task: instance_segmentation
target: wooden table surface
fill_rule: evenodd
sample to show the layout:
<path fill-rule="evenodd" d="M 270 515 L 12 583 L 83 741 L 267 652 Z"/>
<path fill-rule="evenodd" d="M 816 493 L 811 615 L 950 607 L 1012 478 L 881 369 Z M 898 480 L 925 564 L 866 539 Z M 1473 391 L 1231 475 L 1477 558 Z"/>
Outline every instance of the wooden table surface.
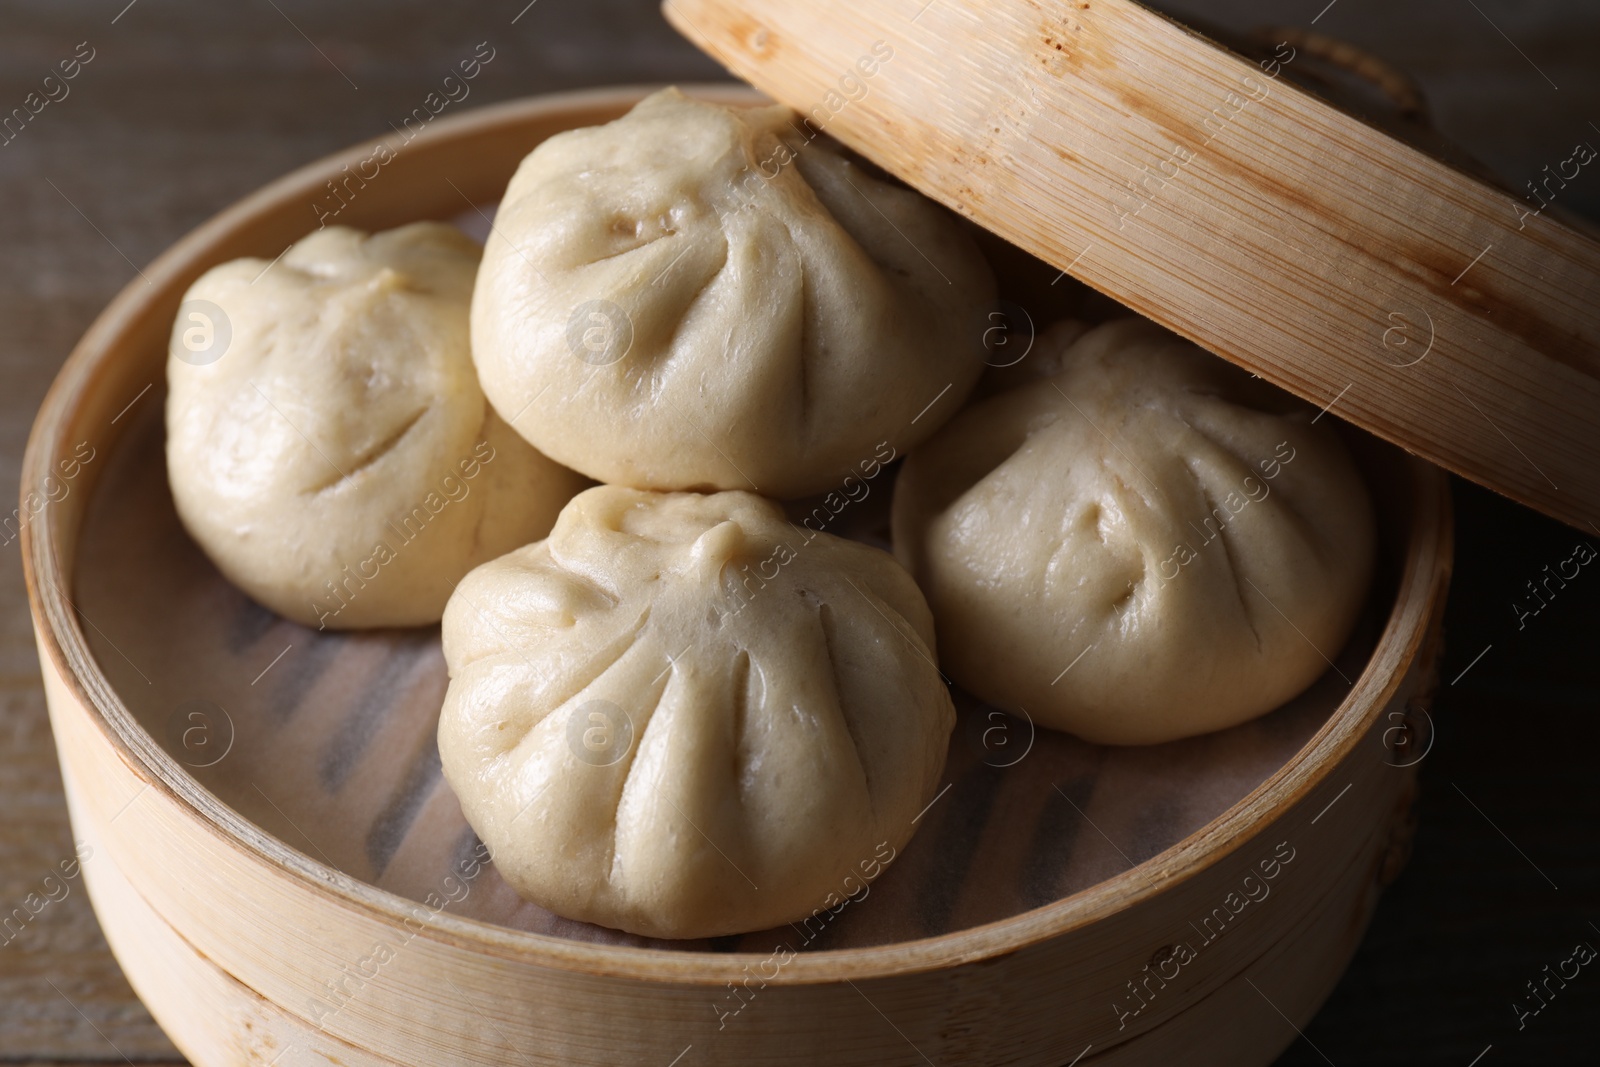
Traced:
<path fill-rule="evenodd" d="M 0 919 L 34 893 L 62 893 L 0 949 L 0 1063 L 165 1063 L 179 1058 L 121 978 L 77 880 L 45 881 L 73 851 L 40 684 L 12 521 L 19 462 L 32 416 L 63 357 L 102 306 L 164 247 L 213 213 L 277 175 L 338 147 L 387 131 L 483 40 L 496 50 L 465 105 L 590 84 L 718 78 L 719 69 L 673 36 L 649 0 L 512 0 L 468 5 L 280 0 L 204 4 L 191 0 L 8 1 L 0 4 L 0 114 L 9 114 L 61 59 L 93 55 L 57 99 L 0 149 L 0 526 Z M 1390 892 L 1349 975 L 1281 1063 L 1505 1064 L 1591 1064 L 1600 1060 L 1600 973 L 1582 972 L 1519 1028 L 1514 1003 L 1533 1004 L 1524 985 L 1586 940 L 1600 947 L 1600 864 L 1596 864 L 1596 753 L 1600 751 L 1600 572 L 1581 574 L 1534 616 L 1525 584 L 1570 555 L 1581 535 L 1458 482 L 1459 552 L 1435 747 L 1423 765 L 1422 829 L 1412 867 Z M 1416 74 L 1431 94 L 1439 127 L 1518 186 L 1568 157 L 1576 141 L 1600 144 L 1600 4 L 1584 0 L 1192 0 L 1159 5 L 1228 26 L 1309 25 L 1360 44 Z M 1600 219 L 1600 169 L 1584 172 L 1560 193 L 1564 205 Z"/>

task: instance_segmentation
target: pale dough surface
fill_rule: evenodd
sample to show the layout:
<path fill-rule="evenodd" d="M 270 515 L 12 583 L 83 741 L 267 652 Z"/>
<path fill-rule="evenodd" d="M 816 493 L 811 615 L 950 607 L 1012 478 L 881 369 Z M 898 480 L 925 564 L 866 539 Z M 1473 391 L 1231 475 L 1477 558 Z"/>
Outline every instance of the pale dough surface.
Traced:
<path fill-rule="evenodd" d="M 1129 319 L 1082 332 L 1076 323 L 1040 337 L 1041 363 L 1056 372 L 972 405 L 907 459 L 896 486 L 892 523 L 896 554 L 914 572 L 934 611 L 945 669 L 957 682 L 988 701 L 1097 743 L 1155 743 L 1217 730 L 1273 710 L 1330 668 L 1366 598 L 1376 545 L 1368 492 L 1329 419 L 1313 425 L 1316 411 L 1144 320 Z"/>
<path fill-rule="evenodd" d="M 484 389 L 497 410 L 543 452 L 600 481 L 654 489 L 740 489 L 786 499 L 832 488 L 884 439 L 904 452 L 953 415 L 983 369 L 985 312 L 994 303 L 993 275 L 961 222 L 934 203 L 850 160 L 823 136 L 810 141 L 795 113 L 784 107 L 741 109 L 701 103 L 664 89 L 615 122 L 553 136 L 526 157 L 508 187 L 488 243 L 473 306 L 473 347 Z"/>
<path fill-rule="evenodd" d="M 886 552 L 827 534 L 804 536 L 773 503 L 749 493 L 668 494 L 601 486 L 573 498 L 548 539 L 484 565 L 465 578 L 444 614 L 444 650 L 451 678 L 438 731 L 444 773 L 503 877 L 528 899 L 561 915 L 653 937 L 703 937 L 766 929 L 836 905 L 911 837 L 918 812 L 934 797 L 955 718 L 951 697 L 936 667 L 932 618 L 910 575 Z"/>
<path fill-rule="evenodd" d="M 167 463 L 174 499 L 184 526 L 226 576 L 262 604 L 305 625 L 343 629 L 437 622 L 453 586 L 471 567 L 546 535 L 563 504 L 587 482 L 528 446 L 493 413 L 478 385 L 470 356 L 467 313 L 480 249 L 452 226 L 420 223 L 374 235 L 336 226 L 299 240 L 277 263 L 245 258 L 211 269 L 190 287 L 173 332 L 167 367 Z"/>

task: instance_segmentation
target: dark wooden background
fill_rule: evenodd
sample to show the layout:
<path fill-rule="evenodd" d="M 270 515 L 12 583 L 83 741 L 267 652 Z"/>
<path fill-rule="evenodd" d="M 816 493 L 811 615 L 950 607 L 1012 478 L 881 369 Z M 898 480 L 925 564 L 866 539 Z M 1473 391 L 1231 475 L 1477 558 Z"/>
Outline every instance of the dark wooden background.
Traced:
<path fill-rule="evenodd" d="M 28 425 L 58 365 L 100 308 L 158 252 L 217 210 L 283 172 L 341 146 L 384 132 L 432 91 L 451 65 L 485 39 L 498 51 L 465 104 L 586 85 L 719 78 L 720 70 L 675 37 L 648 0 L 523 0 L 483 3 L 138 0 L 0 1 L 0 114 L 7 113 L 83 40 L 96 51 L 63 100 L 49 105 L 0 155 L 0 515 L 10 515 Z M 1600 967 L 1588 967 L 1520 1030 L 1513 1008 L 1530 980 L 1568 956 L 1578 941 L 1600 942 L 1600 865 L 1596 861 L 1600 737 L 1600 568 L 1586 571 L 1521 628 L 1512 606 L 1530 580 L 1569 555 L 1581 535 L 1458 482 L 1459 550 L 1435 746 L 1423 765 L 1422 829 L 1412 866 L 1389 893 L 1349 974 L 1282 1064 L 1395 1064 L 1592 1064 L 1600 1061 Z M 1587 0 L 1190 0 L 1159 5 L 1226 26 L 1309 25 L 1360 44 L 1419 76 L 1445 133 L 1518 185 L 1569 156 L 1576 141 L 1600 141 L 1600 4 Z M 178 1057 L 129 990 L 105 947 L 79 882 L 0 952 L 0 1063 L 169 1063 Z M 16 542 L 0 545 L 0 915 L 19 904 L 72 849 L 38 675 Z M 1600 219 L 1600 167 L 1583 172 L 1562 195 L 1565 205 Z"/>

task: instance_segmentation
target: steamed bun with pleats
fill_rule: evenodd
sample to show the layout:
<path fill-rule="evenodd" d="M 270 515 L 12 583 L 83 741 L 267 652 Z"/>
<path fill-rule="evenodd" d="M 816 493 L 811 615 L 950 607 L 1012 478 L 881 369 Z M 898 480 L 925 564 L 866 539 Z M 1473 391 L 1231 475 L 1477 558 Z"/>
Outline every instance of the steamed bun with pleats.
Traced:
<path fill-rule="evenodd" d="M 187 291 L 169 345 L 166 458 L 176 510 L 189 533 L 227 578 L 261 603 L 302 624 L 331 629 L 419 625 L 438 621 L 454 584 L 474 566 L 546 534 L 564 503 L 587 482 L 522 441 L 489 407 L 477 381 L 469 350 L 469 302 L 480 251 L 476 243 L 450 225 L 420 223 L 373 235 L 338 226 L 320 230 L 294 244 L 278 261 L 240 259 L 210 269 Z"/>
<path fill-rule="evenodd" d="M 889 554 L 862 544 L 793 527 L 778 506 L 751 493 L 658 493 L 602 485 L 573 498 L 548 538 L 482 566 L 465 578 L 443 616 L 443 642 L 450 680 L 438 732 L 444 773 L 503 877 L 526 898 L 562 916 L 658 938 L 704 937 L 763 929 L 808 916 L 912 834 L 914 819 L 934 795 L 956 714 L 936 665 L 932 620 L 914 581 Z"/>
<path fill-rule="evenodd" d="M 646 99 L 617 122 L 552 136 L 525 158 L 505 192 L 474 295 L 472 325 L 475 358 L 488 399 L 536 448 L 601 482 L 664 490 L 742 489 L 787 499 L 832 488 L 885 439 L 903 453 L 953 415 L 983 369 L 985 313 L 994 300 L 993 275 L 962 223 L 938 205 L 857 162 L 783 106 L 739 108 L 692 100 L 669 88 Z"/>
<path fill-rule="evenodd" d="M 1340 653 L 1366 597 L 1376 547 L 1373 514 L 1365 486 L 1330 420 L 1317 420 L 1317 411 L 1144 320 L 1110 322 L 1083 335 L 1075 323 L 1040 337 L 1042 363 L 1054 372 L 970 406 L 907 458 L 896 487 L 892 518 L 895 553 L 915 574 L 935 615 L 946 669 L 956 682 L 994 704 L 1097 743 L 1157 743 L 1228 727 L 1276 708 L 1314 682 Z"/>

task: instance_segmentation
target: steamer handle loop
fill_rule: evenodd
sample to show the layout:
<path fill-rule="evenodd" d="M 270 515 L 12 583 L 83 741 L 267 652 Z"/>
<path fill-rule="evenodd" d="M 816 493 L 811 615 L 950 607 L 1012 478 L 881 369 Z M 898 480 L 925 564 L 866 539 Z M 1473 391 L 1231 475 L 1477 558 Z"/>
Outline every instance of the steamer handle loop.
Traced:
<path fill-rule="evenodd" d="M 1414 78 L 1374 55 L 1344 41 L 1312 31 L 1293 27 L 1268 27 L 1257 31 L 1251 36 L 1262 42 L 1286 42 L 1300 51 L 1325 61 L 1363 79 L 1387 96 L 1404 118 L 1426 125 L 1431 125 L 1431 115 L 1423 90 Z"/>

